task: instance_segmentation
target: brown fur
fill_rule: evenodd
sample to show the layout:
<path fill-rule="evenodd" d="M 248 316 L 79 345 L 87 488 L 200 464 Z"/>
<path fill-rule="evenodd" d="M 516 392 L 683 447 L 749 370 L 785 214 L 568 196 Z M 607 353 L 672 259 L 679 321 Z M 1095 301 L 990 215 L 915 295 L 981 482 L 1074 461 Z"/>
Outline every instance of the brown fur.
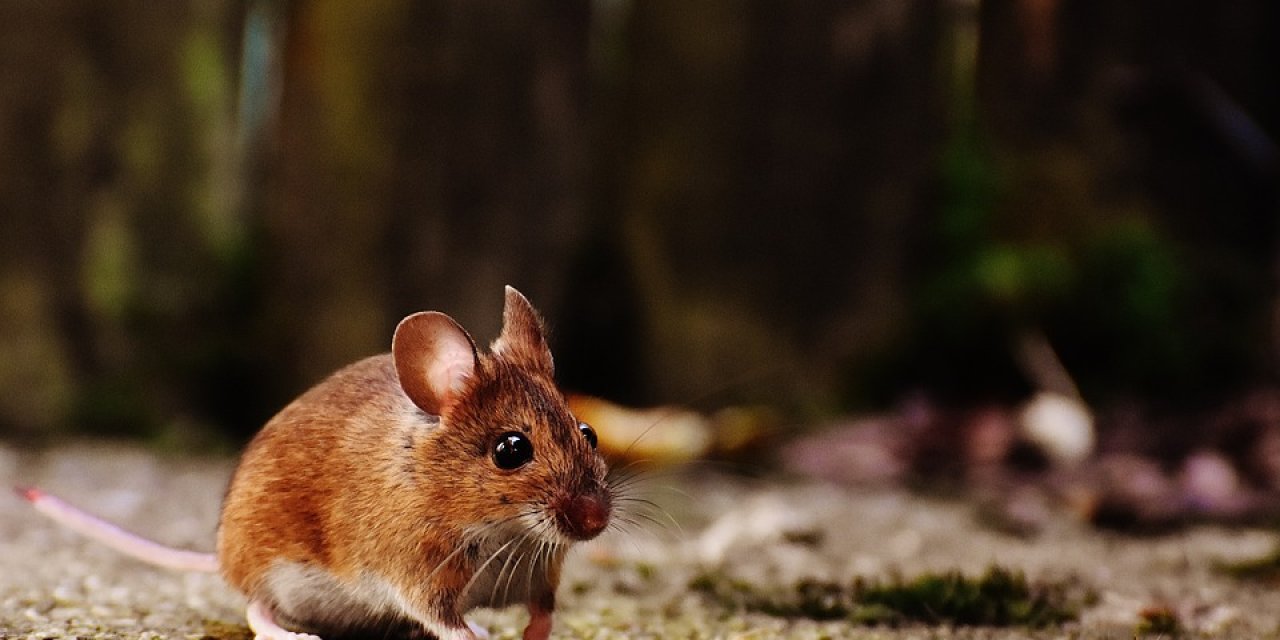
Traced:
<path fill-rule="evenodd" d="M 455 552 L 472 531 L 533 511 L 545 519 L 568 516 L 555 510 L 580 495 L 610 505 L 603 460 L 588 444 L 552 379 L 553 366 L 536 313 L 520 295 L 509 288 L 502 335 L 490 354 L 479 353 L 471 342 L 474 369 L 452 390 L 417 379 L 402 385 L 397 370 L 407 376 L 419 375 L 403 359 L 429 350 L 434 338 L 398 334 L 395 354 L 377 355 L 344 368 L 297 399 L 269 422 L 248 447 L 230 485 L 219 528 L 218 556 L 225 579 L 251 597 L 275 605 L 268 574 L 282 562 L 325 569 L 346 585 L 372 576 L 401 592 L 411 610 L 398 612 L 405 619 L 428 617 L 450 627 L 459 626 L 467 604 L 505 598 L 495 586 L 490 594 L 462 594 L 484 557 Z M 548 547 L 544 565 L 529 568 L 527 602 L 533 611 L 550 611 L 569 534 L 559 527 L 560 544 Z M 510 431 L 524 432 L 533 444 L 534 460 L 516 470 L 500 470 L 490 458 L 496 437 Z M 286 611 L 281 614 L 304 625 L 321 620 L 307 611 Z M 422 405 L 440 406 L 441 416 L 428 415 Z"/>

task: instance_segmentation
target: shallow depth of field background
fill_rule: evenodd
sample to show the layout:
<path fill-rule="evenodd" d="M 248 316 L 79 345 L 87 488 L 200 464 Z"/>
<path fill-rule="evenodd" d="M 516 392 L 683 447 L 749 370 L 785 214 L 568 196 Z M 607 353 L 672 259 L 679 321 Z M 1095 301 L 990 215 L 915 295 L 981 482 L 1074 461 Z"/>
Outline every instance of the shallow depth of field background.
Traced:
<path fill-rule="evenodd" d="M 1037 386 L 1018 355 L 1029 336 L 1050 345 L 1090 406 L 1103 413 L 1128 407 L 1145 415 L 1206 415 L 1273 384 L 1280 360 L 1280 208 L 1276 138 L 1280 130 L 1280 6 L 1272 0 L 1142 2 L 1035 0 L 706 1 L 174 1 L 9 0 L 0 11 L 0 437 L 42 441 L 79 434 L 133 436 L 177 446 L 241 442 L 288 400 L 338 366 L 387 348 L 396 321 L 413 310 L 445 310 L 486 343 L 498 330 L 504 283 L 521 288 L 546 315 L 564 387 L 631 405 L 770 406 L 787 426 L 813 424 L 837 415 L 888 410 L 913 397 L 950 407 L 1022 402 Z"/>

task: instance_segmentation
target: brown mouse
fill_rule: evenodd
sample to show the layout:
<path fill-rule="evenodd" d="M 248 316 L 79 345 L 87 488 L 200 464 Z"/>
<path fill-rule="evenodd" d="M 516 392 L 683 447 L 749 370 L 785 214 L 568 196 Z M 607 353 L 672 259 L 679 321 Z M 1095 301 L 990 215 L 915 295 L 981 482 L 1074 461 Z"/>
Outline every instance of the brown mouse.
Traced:
<path fill-rule="evenodd" d="M 485 354 L 453 319 L 436 311 L 407 316 L 396 329 L 390 353 L 371 357 L 344 368 L 302 395 L 269 421 L 248 446 L 231 481 L 218 528 L 216 557 L 164 548 L 121 531 L 34 489 L 22 492 L 41 511 L 123 551 L 149 561 L 178 568 L 216 570 L 248 597 L 248 622 L 259 639 L 298 640 L 304 632 L 332 635 L 399 633 L 450 640 L 481 638 L 485 632 L 469 626 L 462 614 L 474 607 L 525 603 L 530 613 L 525 640 L 548 638 L 563 558 L 573 543 L 594 538 L 609 525 L 614 499 L 593 430 L 572 415 L 553 380 L 553 364 L 540 317 L 523 295 L 507 287 L 502 332 Z"/>

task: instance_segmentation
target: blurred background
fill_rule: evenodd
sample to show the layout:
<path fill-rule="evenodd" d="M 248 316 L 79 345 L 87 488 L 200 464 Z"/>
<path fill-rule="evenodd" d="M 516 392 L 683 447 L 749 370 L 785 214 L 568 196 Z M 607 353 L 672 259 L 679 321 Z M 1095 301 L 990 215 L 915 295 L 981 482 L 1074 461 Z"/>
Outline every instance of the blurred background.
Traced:
<path fill-rule="evenodd" d="M 631 406 L 767 407 L 779 425 L 814 425 L 852 414 L 1014 407 L 1046 388 L 1080 399 L 1098 415 L 1101 439 L 1145 431 L 1185 453 L 1239 406 L 1253 407 L 1277 429 L 1274 383 L 1280 362 L 1280 204 L 1276 137 L 1280 121 L 1280 6 L 1272 0 L 1121 2 L 1110 0 L 524 1 L 10 0 L 0 10 L 0 437 L 39 442 L 76 434 L 131 436 L 176 445 L 242 442 L 287 401 L 340 365 L 387 349 L 396 321 L 416 309 L 444 310 L 486 343 L 499 329 L 503 284 L 520 288 L 547 317 L 564 387 Z"/>

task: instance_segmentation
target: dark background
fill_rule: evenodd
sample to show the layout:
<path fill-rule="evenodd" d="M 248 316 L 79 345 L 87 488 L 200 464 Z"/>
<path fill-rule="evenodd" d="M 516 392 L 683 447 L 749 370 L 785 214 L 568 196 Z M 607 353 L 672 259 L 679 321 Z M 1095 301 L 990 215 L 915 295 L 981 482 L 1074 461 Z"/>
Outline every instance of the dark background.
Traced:
<path fill-rule="evenodd" d="M 564 386 L 631 404 L 771 404 L 798 425 L 843 412 L 879 410 L 921 392 L 949 405 L 1021 401 L 1035 388 L 1016 351 L 1027 335 L 1044 336 L 1092 405 L 1140 404 L 1168 411 L 1201 410 L 1273 385 L 1280 351 L 1278 159 L 1280 5 L 1272 0 L 1203 1 L 1017 0 L 705 1 L 231 1 L 10 0 L 0 10 L 0 436 L 38 439 L 75 433 L 132 435 L 179 444 L 244 438 L 293 396 L 339 365 L 387 348 L 396 320 L 413 310 L 443 309 L 486 343 L 498 330 L 504 283 L 520 287 L 547 316 Z"/>

